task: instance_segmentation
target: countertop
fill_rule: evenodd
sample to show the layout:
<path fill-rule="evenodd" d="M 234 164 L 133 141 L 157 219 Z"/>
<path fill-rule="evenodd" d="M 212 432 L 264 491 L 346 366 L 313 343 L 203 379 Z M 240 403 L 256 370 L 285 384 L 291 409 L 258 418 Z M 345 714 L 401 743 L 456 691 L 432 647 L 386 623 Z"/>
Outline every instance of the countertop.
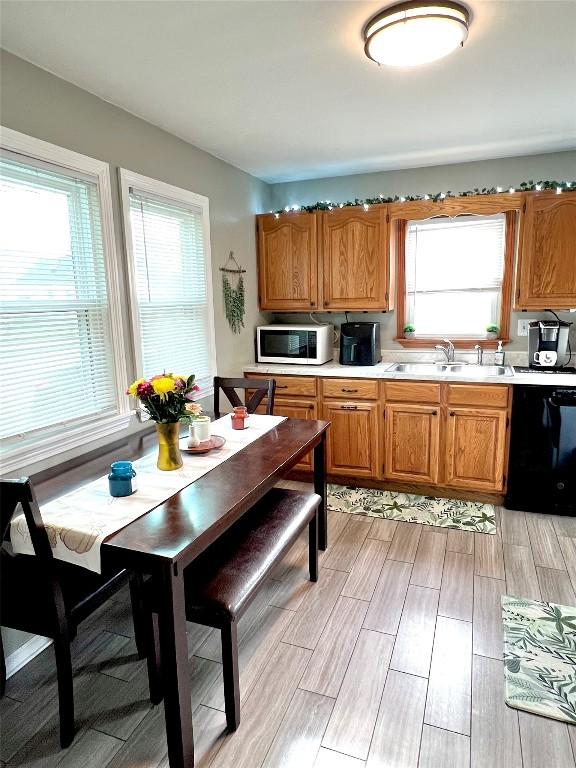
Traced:
<path fill-rule="evenodd" d="M 243 367 L 246 373 L 327 377 L 358 378 L 400 380 L 425 380 L 458 383 L 477 383 L 514 385 L 519 384 L 526 385 L 544 385 L 558 387 L 576 387 L 576 374 L 516 373 L 510 376 L 491 376 L 465 375 L 440 374 L 433 371 L 427 374 L 411 374 L 388 370 L 395 364 L 389 361 L 384 361 L 374 366 L 343 366 L 334 360 L 320 365 L 276 364 L 255 364 Z M 405 355 L 408 363 L 409 356 Z"/>

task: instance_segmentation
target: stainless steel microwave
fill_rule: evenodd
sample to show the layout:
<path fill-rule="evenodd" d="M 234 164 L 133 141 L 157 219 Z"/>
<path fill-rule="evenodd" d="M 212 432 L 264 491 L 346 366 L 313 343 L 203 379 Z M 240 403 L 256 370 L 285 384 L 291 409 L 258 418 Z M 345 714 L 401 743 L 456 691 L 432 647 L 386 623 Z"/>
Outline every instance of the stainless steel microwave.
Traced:
<path fill-rule="evenodd" d="M 256 341 L 256 358 L 258 363 L 286 363 L 320 365 L 333 359 L 333 326 L 329 324 L 299 325 L 279 325 L 258 326 Z"/>

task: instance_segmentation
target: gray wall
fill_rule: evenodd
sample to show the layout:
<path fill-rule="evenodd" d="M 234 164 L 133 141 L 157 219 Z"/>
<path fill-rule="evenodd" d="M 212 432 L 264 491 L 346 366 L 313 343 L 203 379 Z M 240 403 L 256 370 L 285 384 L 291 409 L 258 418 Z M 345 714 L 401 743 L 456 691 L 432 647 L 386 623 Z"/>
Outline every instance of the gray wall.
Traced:
<path fill-rule="evenodd" d="M 331 200 L 336 202 L 375 197 L 379 195 L 389 196 L 433 193 L 450 190 L 455 193 L 475 188 L 502 186 L 506 189 L 523 181 L 534 180 L 576 180 L 576 150 L 546 154 L 397 171 L 393 171 L 275 184 L 271 186 L 271 209 L 276 210 L 286 206 L 311 204 L 320 200 Z M 396 334 L 396 317 L 394 312 L 387 314 L 365 314 L 352 316 L 365 320 L 379 320 L 381 325 L 382 349 L 401 349 L 400 345 L 393 341 Z M 526 350 L 526 338 L 517 336 L 517 320 L 521 317 L 539 318 L 547 315 L 532 312 L 528 313 L 512 313 L 510 350 Z M 316 316 L 318 320 L 339 324 L 344 321 L 344 315 L 320 313 Z M 280 322 L 297 321 L 307 322 L 308 315 L 278 315 L 274 318 Z M 558 313 L 565 320 L 576 320 L 575 316 L 568 313 Z M 576 336 L 572 333 L 572 346 L 576 353 Z"/>
<path fill-rule="evenodd" d="M 239 375 L 246 363 L 254 361 L 253 342 L 254 328 L 260 321 L 257 303 L 254 214 L 268 207 L 269 188 L 267 184 L 158 128 L 11 54 L 1 51 L 1 102 L 0 123 L 5 126 L 109 163 L 112 178 L 114 213 L 117 243 L 123 244 L 117 175 L 117 167 L 123 167 L 206 196 L 210 199 L 211 240 L 218 372 L 223 375 Z M 219 266 L 225 261 L 230 249 L 245 267 L 246 305 L 245 328 L 239 336 L 232 335 L 224 316 Z M 65 460 L 69 456 L 65 454 L 52 460 L 21 468 L 21 472 L 37 471 Z M 128 359 L 127 378 L 133 379 L 135 374 Z M 127 307 L 126 277 L 123 273 L 123 293 Z M 135 420 L 128 431 L 139 429 L 140 425 Z M 128 337 L 127 350 L 131 349 Z"/>

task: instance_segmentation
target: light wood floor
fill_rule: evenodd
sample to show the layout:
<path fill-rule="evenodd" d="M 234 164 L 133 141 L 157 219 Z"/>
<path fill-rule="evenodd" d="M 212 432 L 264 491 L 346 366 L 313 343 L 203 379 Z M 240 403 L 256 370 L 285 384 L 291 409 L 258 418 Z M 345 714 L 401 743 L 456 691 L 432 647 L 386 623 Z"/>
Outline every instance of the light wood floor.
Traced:
<path fill-rule="evenodd" d="M 246 614 L 240 626 L 242 724 L 234 735 L 225 734 L 218 635 L 214 631 L 189 624 L 190 674 L 192 678 L 197 765 L 206 768 L 566 768 L 576 768 L 576 727 L 511 710 L 504 705 L 500 595 L 506 593 L 576 605 L 576 519 L 500 510 L 497 537 L 330 513 L 330 549 L 323 554 L 319 584 L 306 581 L 306 542 L 299 542 Z M 11 679 L 0 708 L 3 717 L 0 765 L 72 768 L 155 768 L 167 765 L 162 705 L 152 708 L 148 702 L 145 665 L 136 660 L 128 599 L 124 594 L 87 622 L 74 644 L 78 735 L 69 750 L 59 750 L 56 688 L 52 652 L 49 648 Z"/>

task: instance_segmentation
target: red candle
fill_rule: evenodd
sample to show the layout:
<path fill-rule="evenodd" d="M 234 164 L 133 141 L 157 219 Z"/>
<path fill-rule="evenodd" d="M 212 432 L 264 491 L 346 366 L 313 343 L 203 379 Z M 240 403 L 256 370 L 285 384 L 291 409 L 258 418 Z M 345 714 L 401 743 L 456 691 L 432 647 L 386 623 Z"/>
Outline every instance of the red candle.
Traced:
<path fill-rule="evenodd" d="M 233 409 L 234 412 L 231 414 L 232 426 L 233 429 L 241 430 L 246 428 L 246 421 L 248 414 L 247 410 L 245 406 L 238 406 Z"/>

